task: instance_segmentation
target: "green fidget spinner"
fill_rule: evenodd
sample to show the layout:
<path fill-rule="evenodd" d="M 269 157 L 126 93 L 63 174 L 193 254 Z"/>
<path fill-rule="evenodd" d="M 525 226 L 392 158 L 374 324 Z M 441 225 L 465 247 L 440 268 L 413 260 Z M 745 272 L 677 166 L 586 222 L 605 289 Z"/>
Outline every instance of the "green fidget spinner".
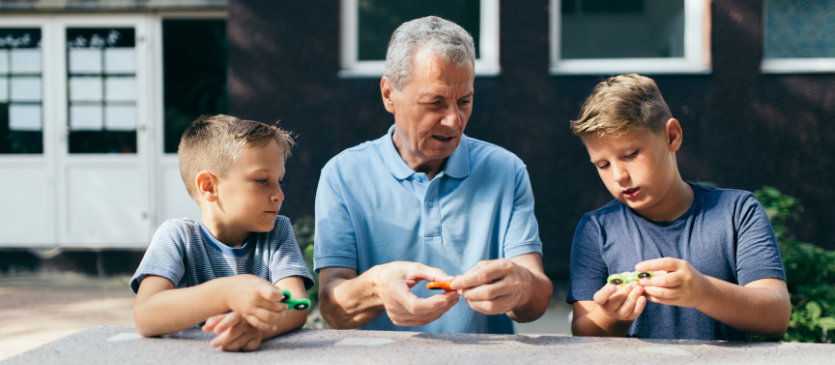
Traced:
<path fill-rule="evenodd" d="M 614 285 L 619 287 L 632 282 L 636 282 L 641 279 L 653 277 L 653 271 L 645 271 L 639 272 L 637 271 L 628 275 L 620 274 L 616 274 L 610 275 L 607 279 L 607 283 Z"/>
<path fill-rule="evenodd" d="M 292 310 L 301 311 L 310 308 L 311 304 L 310 300 L 306 298 L 301 298 L 293 299 L 289 290 L 283 289 L 279 289 L 283 295 L 281 302 L 285 303 L 290 307 L 287 309 Z"/>

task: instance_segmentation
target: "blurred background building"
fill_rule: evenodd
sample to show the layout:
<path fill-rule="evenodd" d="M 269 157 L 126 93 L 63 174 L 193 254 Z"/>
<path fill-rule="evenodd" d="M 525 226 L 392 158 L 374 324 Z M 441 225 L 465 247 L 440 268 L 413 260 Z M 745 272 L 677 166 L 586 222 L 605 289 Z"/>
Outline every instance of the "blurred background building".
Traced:
<path fill-rule="evenodd" d="M 835 213 L 835 0 L 433 0 L 411 1 L 355 0 L 307 1 L 238 0 L 0 0 L 0 248 L 0 271 L 36 269 L 51 261 L 54 267 L 103 274 L 133 272 L 156 228 L 167 218 L 201 217 L 179 178 L 176 151 L 180 135 L 190 121 L 201 114 L 225 113 L 278 125 L 298 135 L 294 155 L 288 160 L 283 213 L 295 221 L 311 215 L 320 168 L 341 150 L 383 135 L 394 120 L 381 105 L 379 86 L 388 38 L 399 23 L 432 14 L 457 22 L 473 35 L 477 49 L 474 111 L 466 130 L 467 135 L 503 146 L 526 161 L 533 187 L 547 273 L 556 278 L 567 276 L 572 233 L 581 216 L 611 200 L 578 138 L 567 128 L 593 86 L 607 76 L 635 72 L 653 77 L 686 135 L 677 160 L 685 180 L 710 181 L 722 187 L 751 190 L 770 185 L 799 198 L 807 210 L 792 228 L 800 239 L 835 249 L 835 232 L 828 227 Z"/>

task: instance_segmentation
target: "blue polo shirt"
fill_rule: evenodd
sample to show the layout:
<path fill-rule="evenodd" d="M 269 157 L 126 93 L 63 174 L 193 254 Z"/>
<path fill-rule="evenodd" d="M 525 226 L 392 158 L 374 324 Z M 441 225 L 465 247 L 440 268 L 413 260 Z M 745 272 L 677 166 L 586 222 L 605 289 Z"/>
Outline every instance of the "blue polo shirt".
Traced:
<path fill-rule="evenodd" d="M 413 261 L 441 269 L 451 276 L 463 274 L 482 260 L 510 258 L 529 253 L 542 253 L 534 211 L 534 201 L 526 166 L 517 156 L 499 146 L 463 136 L 458 147 L 447 160 L 444 169 L 430 181 L 424 173 L 414 171 L 402 160 L 392 141 L 393 125 L 382 138 L 348 149 L 331 159 L 322 170 L 316 196 L 315 272 L 328 267 L 351 268 L 361 274 L 376 265 L 397 261 Z M 387 330 L 447 333 L 477 333 L 512 334 L 516 332 L 514 322 L 505 315 L 486 316 L 471 309 L 464 299 L 438 319 L 424 327 L 395 326 L 385 312 L 361 329 L 368 330 Z M 425 298 L 438 293 L 426 289 L 424 281 L 411 289 L 417 296 Z"/>

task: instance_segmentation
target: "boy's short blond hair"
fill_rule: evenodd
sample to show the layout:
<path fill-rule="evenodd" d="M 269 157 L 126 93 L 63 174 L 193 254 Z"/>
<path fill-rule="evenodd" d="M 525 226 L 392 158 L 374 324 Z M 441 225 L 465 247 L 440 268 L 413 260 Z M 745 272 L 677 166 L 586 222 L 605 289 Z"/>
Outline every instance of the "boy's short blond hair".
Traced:
<path fill-rule="evenodd" d="M 612 77 L 596 85 L 590 96 L 586 100 L 583 105 L 578 119 L 570 122 L 572 132 L 580 137 L 594 133 L 601 137 L 608 136 L 619 136 L 640 129 L 650 130 L 657 134 L 661 134 L 667 121 L 673 117 L 655 82 L 650 78 L 636 74 L 628 74 Z"/>
<path fill-rule="evenodd" d="M 221 178 L 225 178 L 243 150 L 254 142 L 271 139 L 277 143 L 285 161 L 291 154 L 290 150 L 294 144 L 292 136 L 287 132 L 275 126 L 249 120 L 242 120 L 232 116 L 220 114 L 213 116 L 202 116 L 196 119 L 186 130 L 182 136 L 178 149 L 179 165 L 182 178 L 191 197 L 199 203 L 198 194 L 195 179 L 198 173 L 202 171 L 209 171 Z"/>

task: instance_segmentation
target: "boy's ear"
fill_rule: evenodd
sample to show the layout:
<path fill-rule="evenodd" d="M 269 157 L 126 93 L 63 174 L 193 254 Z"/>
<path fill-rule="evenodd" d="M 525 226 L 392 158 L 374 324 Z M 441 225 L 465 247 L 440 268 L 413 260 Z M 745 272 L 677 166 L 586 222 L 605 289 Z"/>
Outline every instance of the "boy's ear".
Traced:
<path fill-rule="evenodd" d="M 381 84 L 380 84 L 382 99 L 385 107 L 387 111 L 393 114 L 395 113 L 392 97 L 393 91 L 394 93 L 394 88 L 393 84 L 389 81 L 387 77 L 383 76 L 381 80 Z"/>
<path fill-rule="evenodd" d="M 681 127 L 677 119 L 672 118 L 667 121 L 665 126 L 664 135 L 667 143 L 668 143 L 670 152 L 677 152 L 680 148 L 683 141 L 683 132 Z"/>
<path fill-rule="evenodd" d="M 205 201 L 212 202 L 216 201 L 218 198 L 217 190 L 218 180 L 215 175 L 208 171 L 201 171 L 195 176 L 196 185 L 198 193 Z"/>

